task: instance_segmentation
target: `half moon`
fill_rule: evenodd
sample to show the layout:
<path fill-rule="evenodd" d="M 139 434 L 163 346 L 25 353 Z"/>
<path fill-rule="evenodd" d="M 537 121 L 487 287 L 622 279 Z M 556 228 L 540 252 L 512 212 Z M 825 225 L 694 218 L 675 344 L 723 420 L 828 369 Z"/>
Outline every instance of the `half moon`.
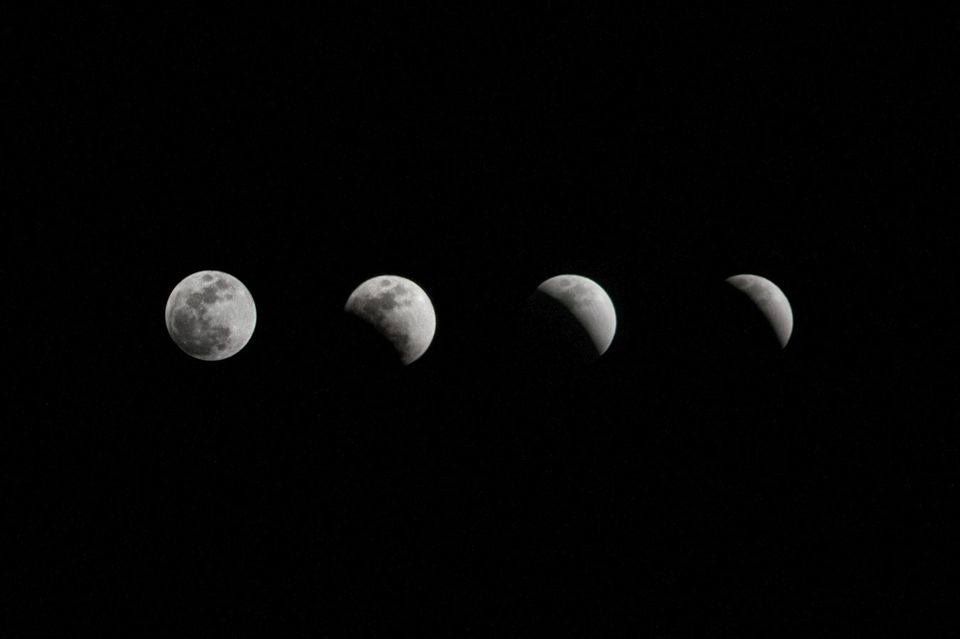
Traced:
<path fill-rule="evenodd" d="M 607 293 L 595 282 L 585 277 L 577 275 L 559 275 L 546 280 L 538 286 L 538 290 L 550 296 L 565 306 L 574 316 L 588 333 L 596 348 L 598 355 L 604 354 L 612 342 L 616 331 L 616 315 L 613 303 Z"/>
<path fill-rule="evenodd" d="M 745 293 L 763 313 L 773 329 L 782 348 L 784 349 L 791 336 L 793 325 L 793 315 L 789 301 L 780 288 L 766 278 L 750 274 L 742 274 L 729 277 L 725 281 Z"/>
<path fill-rule="evenodd" d="M 431 344 L 436 328 L 436 316 L 432 302 L 421 287 L 407 278 L 393 275 L 378 275 L 360 284 L 349 296 L 344 310 L 361 318 L 376 328 L 396 349 L 404 365 L 408 365 L 422 356 Z"/>

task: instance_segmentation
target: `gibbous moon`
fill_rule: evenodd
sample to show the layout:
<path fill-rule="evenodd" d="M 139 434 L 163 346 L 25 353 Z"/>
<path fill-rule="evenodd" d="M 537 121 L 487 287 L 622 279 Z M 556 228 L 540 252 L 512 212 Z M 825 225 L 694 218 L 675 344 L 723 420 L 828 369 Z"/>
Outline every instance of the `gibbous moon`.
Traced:
<path fill-rule="evenodd" d="M 175 287 L 168 300 L 165 313 L 168 332 L 175 343 L 186 353 L 198 359 L 212 361 L 225 359 L 239 352 L 248 342 L 256 326 L 256 308 L 252 297 L 244 285 L 231 275 L 218 271 L 200 271 L 185 278 Z"/>
<path fill-rule="evenodd" d="M 791 307 L 787 298 L 781 290 L 772 282 L 762 277 L 749 274 L 742 274 L 729 277 L 725 281 L 745 293 L 763 313 L 771 325 L 780 343 L 781 349 L 785 347 L 791 335 L 793 326 L 793 316 Z"/>
<path fill-rule="evenodd" d="M 558 275 L 545 281 L 538 286 L 538 290 L 550 296 L 565 306 L 586 330 L 594 344 L 599 355 L 605 353 L 613 340 L 616 329 L 616 314 L 612 301 L 603 288 L 590 279 L 577 275 Z"/>
<path fill-rule="evenodd" d="M 369 279 L 358 286 L 349 297 L 344 310 L 363 319 L 375 327 L 396 349 L 403 364 L 408 365 L 422 356 L 431 344 L 436 328 L 436 316 L 431 300 L 420 286 L 406 278 L 390 275 L 381 275 Z"/>

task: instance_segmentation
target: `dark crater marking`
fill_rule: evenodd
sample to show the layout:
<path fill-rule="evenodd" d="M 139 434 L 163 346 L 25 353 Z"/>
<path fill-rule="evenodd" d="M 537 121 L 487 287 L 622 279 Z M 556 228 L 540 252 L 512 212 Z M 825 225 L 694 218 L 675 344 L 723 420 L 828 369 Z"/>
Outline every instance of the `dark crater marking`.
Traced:
<path fill-rule="evenodd" d="M 193 356 L 204 357 L 212 355 L 214 350 L 222 352 L 229 346 L 230 328 L 225 326 L 211 326 L 210 320 L 201 316 L 196 316 L 183 308 L 174 313 L 171 332 L 177 343 L 184 351 Z"/>

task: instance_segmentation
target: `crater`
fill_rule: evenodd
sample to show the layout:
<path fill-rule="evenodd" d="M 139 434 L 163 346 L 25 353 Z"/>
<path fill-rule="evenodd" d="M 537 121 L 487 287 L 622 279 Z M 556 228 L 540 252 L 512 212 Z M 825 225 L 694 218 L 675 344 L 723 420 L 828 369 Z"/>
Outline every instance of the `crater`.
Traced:
<path fill-rule="evenodd" d="M 216 302 L 218 298 L 218 294 L 216 288 L 209 286 L 202 289 L 202 294 L 201 298 L 204 303 L 209 304 Z"/>
<path fill-rule="evenodd" d="M 202 314 L 205 312 L 204 297 L 200 292 L 191 292 L 186 299 L 185 304 Z"/>
<path fill-rule="evenodd" d="M 173 332 L 177 335 L 182 336 L 188 336 L 197 332 L 198 328 L 197 318 L 188 311 L 181 309 L 174 314 L 172 325 Z"/>
<path fill-rule="evenodd" d="M 382 314 L 382 311 L 390 310 L 397 306 L 394 293 L 390 292 L 385 292 L 378 296 L 367 299 L 363 306 L 364 311 L 373 314 Z"/>

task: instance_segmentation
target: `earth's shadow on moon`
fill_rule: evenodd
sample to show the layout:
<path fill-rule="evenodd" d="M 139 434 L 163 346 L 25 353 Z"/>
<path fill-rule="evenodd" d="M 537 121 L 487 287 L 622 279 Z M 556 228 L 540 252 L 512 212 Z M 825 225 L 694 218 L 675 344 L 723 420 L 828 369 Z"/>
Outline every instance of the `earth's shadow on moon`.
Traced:
<path fill-rule="evenodd" d="M 401 354 L 379 328 L 367 320 L 353 313 L 345 312 L 340 316 L 336 342 L 335 355 L 337 366 L 348 380 L 363 380 L 367 382 L 395 377 L 403 368 Z"/>
<path fill-rule="evenodd" d="M 719 351 L 739 353 L 746 357 L 766 360 L 780 353 L 782 348 L 774 330 L 767 318 L 749 296 L 730 284 L 724 282 L 717 285 L 715 293 L 718 322 L 715 328 L 716 343 Z"/>
<path fill-rule="evenodd" d="M 784 382 L 784 370 L 793 354 L 789 348 L 782 349 L 775 333 L 766 318 L 749 297 L 721 279 L 694 286 L 695 293 L 680 300 L 669 333 L 676 340 L 681 340 L 686 344 L 672 352 L 669 361 L 665 361 L 662 372 L 666 385 L 685 388 L 690 410 L 704 414 L 722 415 L 730 411 L 760 411 L 772 395 L 777 395 Z"/>
<path fill-rule="evenodd" d="M 519 367 L 525 374 L 541 380 L 570 376 L 589 370 L 590 365 L 598 360 L 600 356 L 588 331 L 567 307 L 555 298 L 539 290 L 535 290 L 526 300 L 519 313 L 518 341 L 516 351 Z"/>
<path fill-rule="evenodd" d="M 766 318 L 747 295 L 725 282 L 721 281 L 706 287 L 698 303 L 702 310 L 696 316 L 699 327 L 688 327 L 687 332 L 691 337 L 692 353 L 711 373 L 719 376 L 760 375 L 781 352 L 781 347 L 775 333 Z"/>

